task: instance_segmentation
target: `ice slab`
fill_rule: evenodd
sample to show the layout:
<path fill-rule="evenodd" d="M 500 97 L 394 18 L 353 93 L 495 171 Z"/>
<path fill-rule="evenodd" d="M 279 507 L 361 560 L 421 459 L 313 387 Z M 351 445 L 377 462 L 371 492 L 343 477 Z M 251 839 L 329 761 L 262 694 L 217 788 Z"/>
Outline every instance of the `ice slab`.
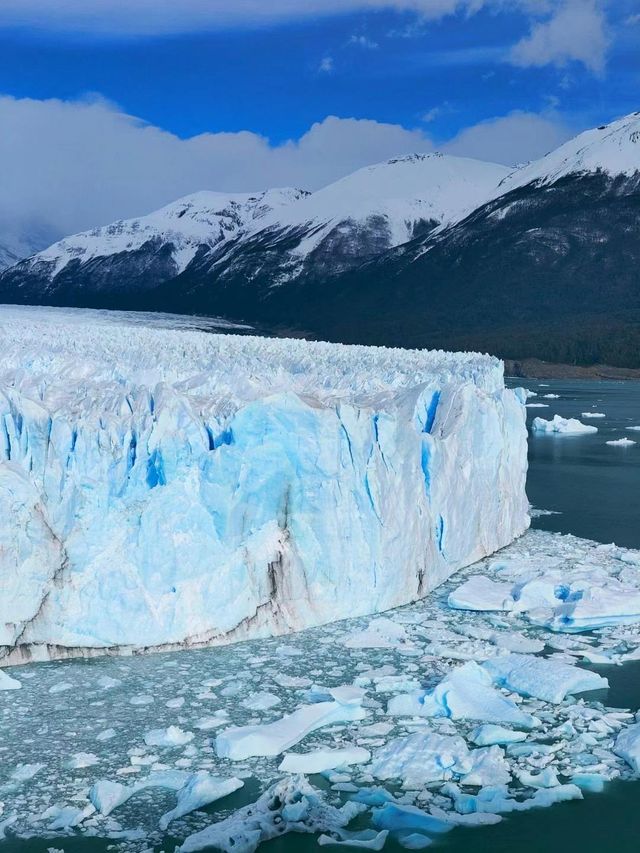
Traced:
<path fill-rule="evenodd" d="M 535 432 L 543 432 L 555 434 L 570 435 L 575 435 L 593 433 L 598 433 L 597 427 L 591 425 L 587 425 L 574 418 L 565 419 L 559 415 L 555 415 L 552 420 L 548 420 L 538 417 L 533 420 L 532 429 Z"/>
<path fill-rule="evenodd" d="M 289 773 L 300 773 L 304 774 L 321 773 L 328 770 L 344 767 L 354 764 L 367 763 L 371 757 L 370 751 L 362 747 L 346 747 L 337 749 L 319 749 L 306 753 L 286 753 L 278 770 Z"/>
<path fill-rule="evenodd" d="M 354 803 L 348 803 L 341 808 L 329 805 L 321 792 L 312 787 L 303 776 L 290 776 L 278 782 L 260 796 L 255 803 L 238 810 L 227 818 L 189 836 L 177 850 L 183 853 L 192 853 L 203 849 L 212 848 L 228 853 L 253 853 L 261 843 L 291 832 L 311 833 L 336 831 L 349 823 L 364 807 Z"/>
<path fill-rule="evenodd" d="M 510 699 L 493 687 L 491 671 L 471 661 L 462 666 L 455 668 L 432 691 L 420 691 L 395 696 L 389 701 L 387 710 L 390 715 L 412 715 L 428 717 L 446 717 L 456 720 L 462 719 L 479 720 L 496 723 L 508 723 L 520 728 L 531 729 L 538 723 L 535 717 L 523 711 Z"/>
<path fill-rule="evenodd" d="M 331 691 L 336 698 L 332 701 L 306 705 L 272 723 L 239 727 L 229 727 L 216 736 L 216 749 L 218 756 L 238 761 L 254 756 L 277 756 L 299 742 L 308 734 L 317 729 L 330 724 L 361 720 L 368 716 L 368 712 L 362 708 L 362 699 L 363 691 L 354 691 L 354 695 L 338 693 L 339 689 Z"/>
<path fill-rule="evenodd" d="M 510 654 L 485 661 L 482 665 L 495 684 L 527 697 L 534 697 L 552 703 L 560 703 L 566 696 L 593 690 L 605 689 L 609 686 L 607 679 L 589 670 L 530 655 Z"/>

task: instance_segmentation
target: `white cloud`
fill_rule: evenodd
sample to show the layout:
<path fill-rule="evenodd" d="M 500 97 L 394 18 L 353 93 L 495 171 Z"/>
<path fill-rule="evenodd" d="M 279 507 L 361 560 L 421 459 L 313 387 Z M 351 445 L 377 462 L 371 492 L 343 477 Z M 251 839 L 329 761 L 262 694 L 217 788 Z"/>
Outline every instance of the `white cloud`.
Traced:
<path fill-rule="evenodd" d="M 562 143 L 575 134 L 576 130 L 571 128 L 555 113 L 550 111 L 542 114 L 519 111 L 515 111 L 506 116 L 493 118 L 463 130 L 441 147 L 443 151 L 460 156 L 474 157 L 512 165 L 539 158 Z"/>
<path fill-rule="evenodd" d="M 580 62 L 596 74 L 601 74 L 604 69 L 609 40 L 607 35 L 605 17 L 596 0 L 566 0 L 548 20 L 535 24 L 532 28 L 530 34 L 514 45 L 509 55 L 510 61 L 515 65 L 523 67 L 551 65 L 563 66 L 572 61 Z"/>
<path fill-rule="evenodd" d="M 327 73 L 332 73 L 334 69 L 334 61 L 333 57 L 329 56 L 325 56 L 319 64 L 318 69 L 320 72 Z"/>
<path fill-rule="evenodd" d="M 186 140 L 123 113 L 113 105 L 96 99 L 90 102 L 43 101 L 0 97 L 0 155 L 2 191 L 0 195 L 0 242 L 16 241 L 37 229 L 56 237 L 122 218 L 144 214 L 183 195 L 203 189 L 243 192 L 284 185 L 315 189 L 361 167 L 399 154 L 434 151 L 434 141 L 423 131 L 369 120 L 329 117 L 311 127 L 302 137 L 277 145 L 255 133 L 206 133 Z M 559 120 L 519 112 L 466 129 L 440 147 L 451 153 L 511 163 L 536 156 L 566 138 L 568 131 Z"/>
<path fill-rule="evenodd" d="M 352 35 L 348 43 L 352 45 L 358 46 L 367 49 L 371 49 L 376 50 L 380 45 L 365 35 Z"/>

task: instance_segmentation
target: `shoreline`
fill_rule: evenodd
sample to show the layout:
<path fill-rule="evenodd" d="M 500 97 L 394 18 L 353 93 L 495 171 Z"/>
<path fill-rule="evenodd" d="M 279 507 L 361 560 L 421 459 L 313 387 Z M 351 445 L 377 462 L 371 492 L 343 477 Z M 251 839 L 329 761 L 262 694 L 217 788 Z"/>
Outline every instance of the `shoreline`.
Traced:
<path fill-rule="evenodd" d="M 601 380 L 640 380 L 640 368 L 626 368 L 600 364 L 586 366 L 546 362 L 536 358 L 516 359 L 508 359 L 503 359 L 505 368 L 505 377 L 510 378 L 535 379 L 578 379 Z"/>

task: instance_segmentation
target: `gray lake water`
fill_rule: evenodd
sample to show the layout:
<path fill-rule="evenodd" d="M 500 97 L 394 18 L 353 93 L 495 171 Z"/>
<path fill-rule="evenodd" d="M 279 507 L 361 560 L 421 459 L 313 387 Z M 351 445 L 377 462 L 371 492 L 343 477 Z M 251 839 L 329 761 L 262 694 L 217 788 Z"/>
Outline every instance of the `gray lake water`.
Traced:
<path fill-rule="evenodd" d="M 549 408 L 529 408 L 529 421 L 538 416 L 549 419 L 557 413 L 565 417 L 579 417 L 583 411 L 603 411 L 607 417 L 590 421 L 600 432 L 585 436 L 556 436 L 533 434 L 530 440 L 529 498 L 535 507 L 557 513 L 536 517 L 532 526 L 640 549 L 640 433 L 627 432 L 626 427 L 640 424 L 640 382 L 549 381 L 543 385 L 535 381 L 508 382 L 512 385 L 524 384 L 539 395 L 530 402 L 547 403 Z M 503 853 L 566 853 L 572 851 L 599 853 L 608 848 L 623 853 L 640 850 L 640 783 L 616 782 L 608 784 L 603 794 L 586 795 L 584 800 L 505 817 L 501 824 L 480 829 L 456 829 L 432 846 L 444 853 Z M 44 853 L 52 847 L 70 853 L 99 853 L 113 848 L 113 841 L 85 838 L 55 838 L 0 841 L 0 853 Z M 610 706 L 640 709 L 640 661 L 619 667 L 595 667 L 608 677 L 611 685 L 604 700 Z M 304 853 L 321 849 L 313 836 L 290 835 L 262 846 L 265 853 Z M 224 651 L 213 649 L 186 653 L 193 667 L 199 659 L 210 670 Z M 160 664 L 167 656 L 159 655 L 152 659 L 129 660 L 141 678 L 141 691 L 146 667 Z M 72 668 L 100 666 L 97 661 L 45 664 L 43 674 L 59 666 L 68 674 Z M 255 798 L 258 792 L 248 783 L 244 791 L 232 796 L 239 802 L 226 801 L 225 806 L 236 806 Z M 610 447 L 604 442 L 625 436 L 639 441 L 629 448 Z M 156 850 L 172 851 L 177 840 L 169 837 Z M 385 851 L 403 850 L 389 839 Z M 545 393 L 559 394 L 558 399 L 543 399 Z M 52 719 L 51 730 L 65 722 Z M 52 747 L 43 738 L 42 750 Z"/>

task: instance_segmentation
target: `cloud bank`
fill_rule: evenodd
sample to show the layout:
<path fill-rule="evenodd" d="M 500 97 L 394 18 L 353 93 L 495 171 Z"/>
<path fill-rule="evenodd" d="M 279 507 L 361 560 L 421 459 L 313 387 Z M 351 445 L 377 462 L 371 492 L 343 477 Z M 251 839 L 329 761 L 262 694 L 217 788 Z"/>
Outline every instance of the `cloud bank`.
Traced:
<path fill-rule="evenodd" d="M 268 187 L 293 186 L 316 189 L 361 167 L 401 154 L 439 149 L 449 153 L 511 164 L 540 156 L 572 134 L 555 114 L 541 115 L 517 112 L 464 129 L 455 138 L 437 143 L 423 130 L 366 120 L 330 116 L 314 125 L 299 138 L 277 146 L 253 132 L 208 133 L 185 139 L 123 113 L 117 107 L 102 100 L 85 101 L 37 100 L 0 97 L 0 185 L 0 244 L 17 247 L 35 235 L 35 243 L 51 242 L 54 238 L 120 219 L 144 214 L 189 193 L 205 189 L 233 192 L 250 192 Z"/>

